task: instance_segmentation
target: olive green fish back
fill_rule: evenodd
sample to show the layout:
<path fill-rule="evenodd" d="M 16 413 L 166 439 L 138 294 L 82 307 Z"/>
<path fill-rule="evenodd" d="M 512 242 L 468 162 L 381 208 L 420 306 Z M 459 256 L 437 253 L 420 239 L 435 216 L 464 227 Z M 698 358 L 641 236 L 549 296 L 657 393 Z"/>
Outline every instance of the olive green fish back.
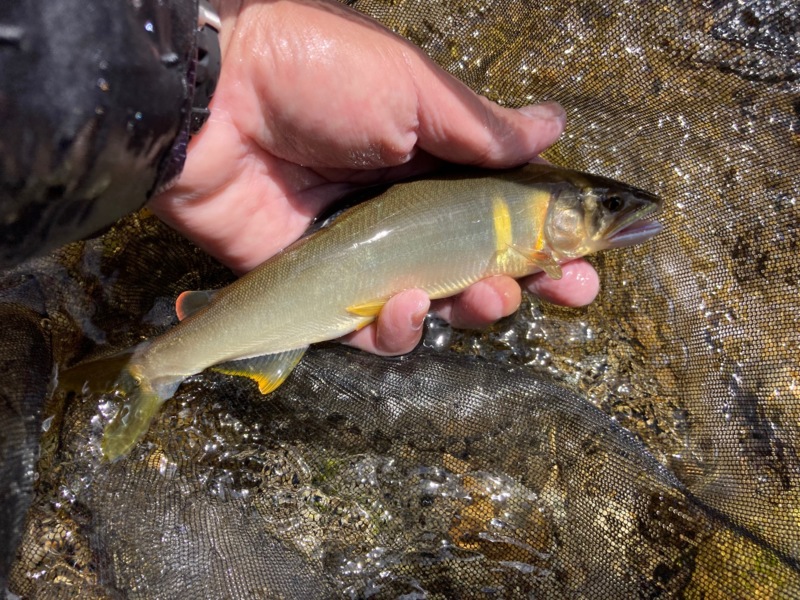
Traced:
<path fill-rule="evenodd" d="M 230 275 L 147 214 L 127 218 L 98 241 L 79 244 L 0 276 L 4 341 L 0 497 L 10 509 L 0 516 L 0 573 L 13 593 L 26 597 L 148 597 L 609 598 L 633 597 L 746 598 L 800 597 L 800 10 L 790 1 L 686 3 L 357 0 L 352 4 L 416 43 L 475 90 L 509 106 L 556 99 L 568 109 L 568 132 L 546 156 L 555 163 L 620 179 L 663 196 L 665 232 L 641 247 L 608 252 L 594 258 L 604 286 L 596 303 L 585 309 L 565 309 L 527 300 L 519 314 L 482 333 L 458 332 L 432 321 L 422 349 L 406 359 L 382 359 L 334 346 L 312 349 L 283 387 L 264 399 L 250 382 L 208 372 L 185 383 L 129 458 L 109 466 L 99 460 L 98 440 L 115 398 L 97 394 L 51 394 L 53 366 L 114 352 L 163 330 L 174 321 L 173 300 L 184 289 L 209 289 L 230 281 Z M 34 473 L 29 467 L 40 440 L 42 453 Z"/>

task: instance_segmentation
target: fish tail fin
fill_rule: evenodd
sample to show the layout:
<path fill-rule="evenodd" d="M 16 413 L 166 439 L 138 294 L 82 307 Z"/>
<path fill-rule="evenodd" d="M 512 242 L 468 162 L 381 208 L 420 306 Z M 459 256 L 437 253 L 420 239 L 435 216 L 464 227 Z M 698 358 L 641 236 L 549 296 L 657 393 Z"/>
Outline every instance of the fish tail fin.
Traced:
<path fill-rule="evenodd" d="M 165 399 L 158 394 L 147 379 L 135 375 L 130 367 L 126 367 L 120 375 L 115 385 L 115 389 L 124 395 L 125 401 L 119 412 L 105 428 L 101 445 L 105 460 L 113 461 L 127 454 L 145 433 Z"/>

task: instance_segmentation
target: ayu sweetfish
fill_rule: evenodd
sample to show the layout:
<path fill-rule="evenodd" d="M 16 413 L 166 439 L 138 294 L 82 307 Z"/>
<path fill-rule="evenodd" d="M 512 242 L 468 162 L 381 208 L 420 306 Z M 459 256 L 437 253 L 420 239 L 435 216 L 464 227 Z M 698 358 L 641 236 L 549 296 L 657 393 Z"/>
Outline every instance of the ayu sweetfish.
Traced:
<path fill-rule="evenodd" d="M 384 193 L 343 213 L 330 225 L 297 242 L 229 286 L 216 292 L 186 292 L 178 298 L 177 313 L 182 320 L 176 327 L 136 348 L 114 386 L 126 399 L 117 417 L 107 427 L 101 447 L 109 460 L 127 453 L 143 434 L 162 403 L 172 397 L 183 380 L 212 366 L 223 372 L 255 378 L 262 393 L 271 392 L 283 382 L 310 344 L 339 337 L 371 323 L 388 299 L 404 289 L 421 288 L 433 299 L 454 295 L 481 279 L 502 273 L 517 278 L 542 270 L 552 277 L 561 277 L 560 263 L 601 250 L 629 245 L 647 240 L 660 230 L 659 224 L 646 219 L 660 209 L 660 200 L 652 194 L 606 178 L 541 164 L 531 164 L 515 170 L 462 172 L 393 185 Z"/>

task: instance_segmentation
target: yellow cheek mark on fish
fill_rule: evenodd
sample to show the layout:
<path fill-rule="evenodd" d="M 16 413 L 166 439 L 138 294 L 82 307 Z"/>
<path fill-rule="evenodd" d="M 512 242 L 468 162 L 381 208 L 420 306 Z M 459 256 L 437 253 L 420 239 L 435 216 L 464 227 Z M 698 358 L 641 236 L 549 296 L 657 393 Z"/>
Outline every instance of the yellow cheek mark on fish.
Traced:
<path fill-rule="evenodd" d="M 502 198 L 496 197 L 493 199 L 492 210 L 495 236 L 496 250 L 498 254 L 506 252 L 513 244 L 513 237 L 511 217 L 508 205 Z"/>
<path fill-rule="evenodd" d="M 494 229 L 495 249 L 495 260 L 496 264 L 500 270 L 507 270 L 514 259 L 513 245 L 513 235 L 511 215 L 507 204 L 501 197 L 494 197 L 492 203 L 492 213 Z"/>
<path fill-rule="evenodd" d="M 546 272 L 552 279 L 560 279 L 562 275 L 562 269 L 547 248 L 544 232 L 548 209 L 552 196 L 549 191 L 533 191 L 527 201 L 529 220 L 528 227 L 532 227 L 536 233 L 532 247 L 520 247 L 514 244 L 510 212 L 506 203 L 500 198 L 493 199 L 493 216 L 496 247 L 496 263 L 501 270 L 510 270 L 514 264 L 522 261 L 530 267 L 534 267 Z"/>
<path fill-rule="evenodd" d="M 552 195 L 549 191 L 537 190 L 532 192 L 528 205 L 530 212 L 531 224 L 537 232 L 532 251 L 537 252 L 542 251 L 545 246 L 545 240 L 544 236 L 547 213 L 551 200 L 553 200 Z"/>

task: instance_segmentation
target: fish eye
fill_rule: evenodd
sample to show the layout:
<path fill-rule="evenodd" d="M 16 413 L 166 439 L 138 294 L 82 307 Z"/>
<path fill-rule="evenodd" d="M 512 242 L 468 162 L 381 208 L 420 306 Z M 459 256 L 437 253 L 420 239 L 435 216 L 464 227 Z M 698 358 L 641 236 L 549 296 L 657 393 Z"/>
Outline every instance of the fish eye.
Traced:
<path fill-rule="evenodd" d="M 601 200 L 601 204 L 603 208 L 611 212 L 615 212 L 619 210 L 623 207 L 624 203 L 623 199 L 619 196 L 615 195 L 606 196 Z"/>

